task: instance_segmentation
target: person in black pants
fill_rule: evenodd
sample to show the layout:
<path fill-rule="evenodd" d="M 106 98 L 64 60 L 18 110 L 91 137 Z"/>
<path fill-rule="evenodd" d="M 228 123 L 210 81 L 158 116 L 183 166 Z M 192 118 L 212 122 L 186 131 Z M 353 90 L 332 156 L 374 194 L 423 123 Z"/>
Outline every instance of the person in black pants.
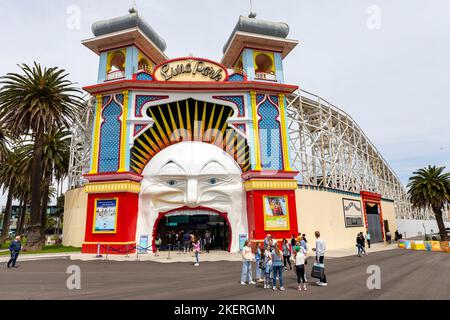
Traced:
<path fill-rule="evenodd" d="M 15 268 L 17 267 L 16 264 L 17 259 L 20 251 L 21 251 L 21 240 L 20 236 L 17 236 L 11 243 L 9 247 L 11 257 L 7 264 L 7 267 L 10 268 L 12 263 L 12 267 Z"/>
<path fill-rule="evenodd" d="M 287 264 L 289 264 L 290 270 L 292 270 L 292 266 L 290 260 L 291 255 L 291 251 L 288 243 L 286 239 L 283 239 L 282 249 L 283 257 L 283 261 L 285 270 L 287 270 Z"/>

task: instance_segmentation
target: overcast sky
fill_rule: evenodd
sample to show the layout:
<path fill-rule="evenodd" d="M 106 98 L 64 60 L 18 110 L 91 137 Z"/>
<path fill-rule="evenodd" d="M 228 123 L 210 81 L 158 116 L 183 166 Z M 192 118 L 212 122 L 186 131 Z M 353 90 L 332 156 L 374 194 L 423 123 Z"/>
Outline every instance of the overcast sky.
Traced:
<path fill-rule="evenodd" d="M 320 96 L 339 107 L 352 116 L 405 184 L 413 170 L 430 164 L 450 166 L 450 0 L 276 0 L 253 0 L 253 6 L 260 19 L 287 22 L 291 28 L 288 38 L 299 40 L 301 44 L 284 60 L 285 80 Z M 98 20 L 124 15 L 133 4 L 133 0 L 0 0 L 0 26 L 1 52 L 0 75 L 18 71 L 17 63 L 38 61 L 45 66 L 56 66 L 64 68 L 71 74 L 70 79 L 82 86 L 94 84 L 97 78 L 98 56 L 80 44 L 83 39 L 92 38 L 91 24 Z M 218 61 L 222 59 L 222 49 L 240 15 L 249 15 L 250 0 L 136 0 L 138 11 L 145 19 L 167 42 L 166 54 L 171 58 L 192 54 Z M 78 29 L 73 13 L 80 12 L 80 23 Z"/>

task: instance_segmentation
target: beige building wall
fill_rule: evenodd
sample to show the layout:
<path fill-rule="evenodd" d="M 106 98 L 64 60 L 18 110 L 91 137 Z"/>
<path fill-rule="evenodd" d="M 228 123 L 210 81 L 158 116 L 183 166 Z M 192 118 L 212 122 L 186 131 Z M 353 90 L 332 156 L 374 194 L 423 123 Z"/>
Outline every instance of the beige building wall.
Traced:
<path fill-rule="evenodd" d="M 381 203 L 381 208 L 382 212 L 383 220 L 388 220 L 389 231 L 391 232 L 392 238 L 393 240 L 395 231 L 398 229 L 396 217 L 395 212 L 395 207 L 394 203 L 395 202 L 382 200 Z"/>
<path fill-rule="evenodd" d="M 81 247 L 85 237 L 86 217 L 88 194 L 84 190 L 84 188 L 78 188 L 66 192 L 65 197 L 64 213 L 63 234 L 63 245 L 77 247 Z"/>
<path fill-rule="evenodd" d="M 355 247 L 356 254 L 356 235 L 360 232 L 366 233 L 366 227 L 346 227 L 345 222 L 343 206 L 343 199 L 359 200 L 362 207 L 362 200 L 360 196 L 352 194 L 346 194 L 339 192 L 332 192 L 328 190 L 307 189 L 301 187 L 296 190 L 298 229 L 300 233 L 305 233 L 309 243 L 309 250 L 314 246 L 314 231 L 320 231 L 322 237 L 326 242 L 327 250 L 337 250 L 346 248 Z M 396 223 L 394 203 L 389 201 L 382 201 L 382 209 L 383 219 L 388 220 L 391 233 L 392 235 L 397 227 Z M 363 216 L 363 209 L 361 206 L 362 212 Z"/>

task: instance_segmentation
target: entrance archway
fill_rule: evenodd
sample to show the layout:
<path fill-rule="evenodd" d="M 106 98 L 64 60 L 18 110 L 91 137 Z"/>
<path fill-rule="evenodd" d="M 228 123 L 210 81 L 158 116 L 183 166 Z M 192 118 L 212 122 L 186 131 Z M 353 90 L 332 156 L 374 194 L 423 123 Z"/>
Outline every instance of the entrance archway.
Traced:
<path fill-rule="evenodd" d="M 212 209 L 199 207 L 195 208 L 184 207 L 179 209 L 172 210 L 164 213 L 160 213 L 155 223 L 153 230 L 153 239 L 152 246 L 155 250 L 155 242 L 156 236 L 161 236 L 163 248 L 167 248 L 170 243 L 171 247 L 178 245 L 183 245 L 183 236 L 186 232 L 191 233 L 198 237 L 204 239 L 204 235 L 208 230 L 212 237 L 212 241 L 211 250 L 223 250 L 230 251 L 232 240 L 232 230 L 227 213 L 220 212 Z M 177 233 L 179 242 L 174 238 Z"/>

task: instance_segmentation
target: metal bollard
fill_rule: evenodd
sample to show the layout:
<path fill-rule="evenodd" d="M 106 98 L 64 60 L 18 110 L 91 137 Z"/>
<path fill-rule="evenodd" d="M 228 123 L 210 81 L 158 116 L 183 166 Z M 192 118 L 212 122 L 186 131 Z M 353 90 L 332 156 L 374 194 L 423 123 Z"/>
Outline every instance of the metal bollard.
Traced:
<path fill-rule="evenodd" d="M 171 259 L 170 252 L 171 254 L 171 246 L 169 243 L 168 247 L 169 245 L 168 256 L 167 258 L 168 260 Z"/>
<path fill-rule="evenodd" d="M 137 245 L 136 248 L 136 259 L 134 260 L 139 261 L 139 249 Z"/>
<path fill-rule="evenodd" d="M 96 258 L 101 258 L 102 256 L 100 252 L 101 246 L 100 241 L 97 245 L 97 253 Z"/>
<path fill-rule="evenodd" d="M 107 249 L 106 256 L 106 260 L 108 260 L 109 248 L 109 244 L 107 244 Z"/>

